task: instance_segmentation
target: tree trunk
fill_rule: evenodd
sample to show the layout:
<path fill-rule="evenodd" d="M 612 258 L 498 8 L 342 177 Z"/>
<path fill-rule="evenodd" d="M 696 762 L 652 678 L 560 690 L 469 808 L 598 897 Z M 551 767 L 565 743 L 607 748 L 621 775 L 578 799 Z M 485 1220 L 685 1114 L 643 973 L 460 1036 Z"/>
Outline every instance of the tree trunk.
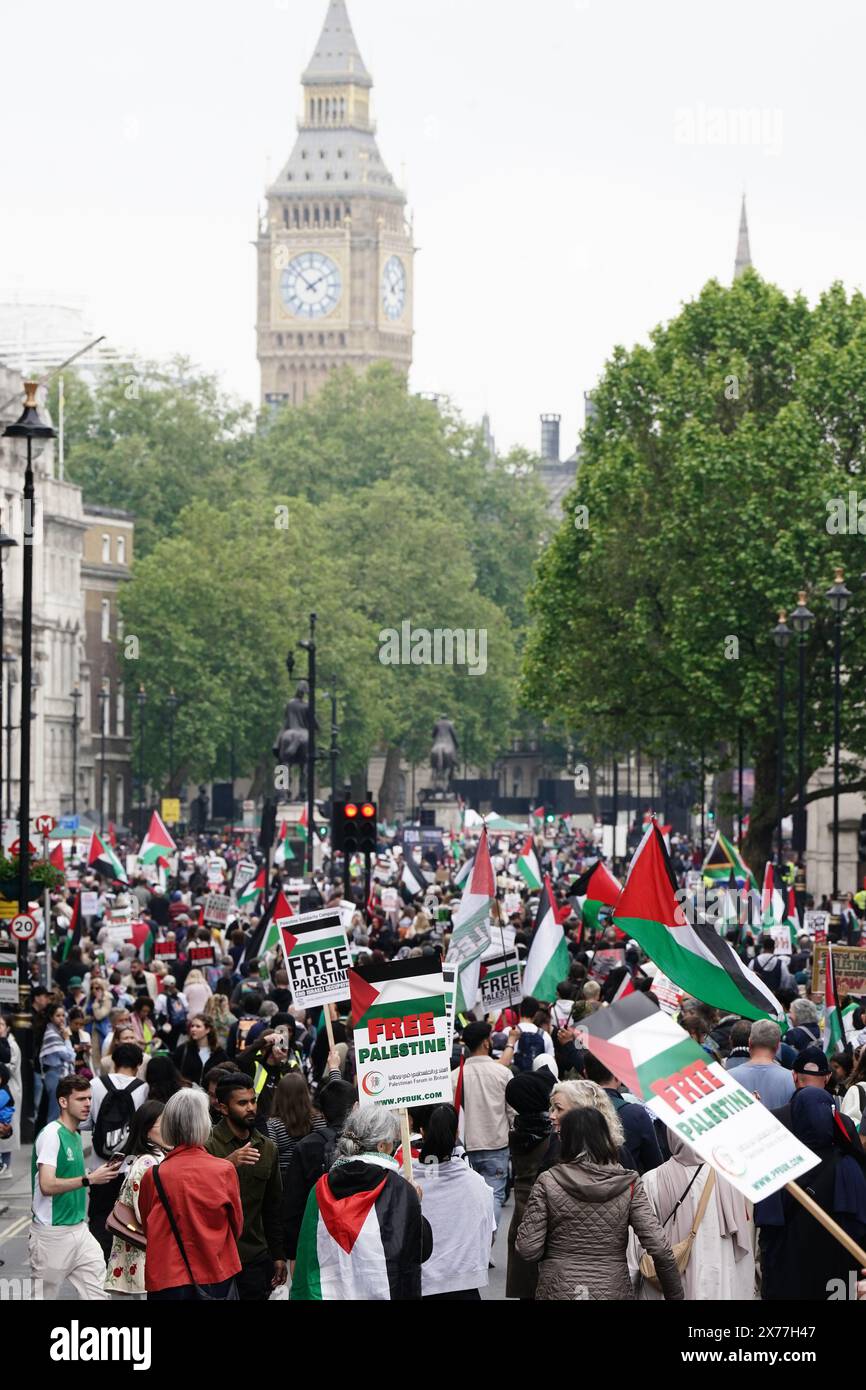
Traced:
<path fill-rule="evenodd" d="M 754 760 L 754 793 L 749 818 L 748 831 L 742 848 L 743 856 L 758 881 L 762 883 L 765 863 L 773 857 L 773 839 L 777 821 L 777 755 L 775 739 L 761 744 Z"/>
<path fill-rule="evenodd" d="M 399 782 L 400 765 L 402 760 L 401 748 L 389 744 L 387 751 L 382 781 L 378 797 L 378 812 L 380 820 L 393 822 L 395 818 L 397 793 Z"/>

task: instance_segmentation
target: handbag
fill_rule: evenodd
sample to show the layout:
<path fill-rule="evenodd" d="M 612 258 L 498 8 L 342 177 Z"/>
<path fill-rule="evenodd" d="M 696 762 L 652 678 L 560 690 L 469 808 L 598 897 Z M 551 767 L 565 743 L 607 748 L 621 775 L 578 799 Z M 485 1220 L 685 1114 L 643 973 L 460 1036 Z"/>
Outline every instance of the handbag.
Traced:
<path fill-rule="evenodd" d="M 165 1192 L 159 1172 L 159 1167 L 152 1169 L 158 1195 L 167 1215 L 171 1229 L 194 1290 L 196 1301 L 233 1301 L 239 1299 L 236 1282 L 232 1280 L 226 1293 L 221 1297 L 216 1297 L 208 1292 L 205 1288 L 197 1283 L 193 1275 L 180 1235 L 176 1222 Z"/>
<path fill-rule="evenodd" d="M 702 1193 L 689 1234 L 685 1239 L 675 1243 L 671 1249 L 679 1272 L 683 1274 L 687 1268 L 696 1236 L 704 1216 L 715 1185 L 715 1171 L 711 1170 Z M 661 1290 L 661 1283 L 656 1272 L 654 1259 L 645 1251 L 640 1260 L 639 1270 L 642 1277 L 656 1290 Z M 698 1169 L 669 1216 L 661 1226 L 667 1225 L 681 1205 L 700 1172 L 703 1164 Z"/>
<path fill-rule="evenodd" d="M 134 1210 L 131 1205 L 117 1200 L 105 1223 L 106 1231 L 138 1249 L 146 1250 L 147 1240 L 144 1231 L 136 1219 Z"/>

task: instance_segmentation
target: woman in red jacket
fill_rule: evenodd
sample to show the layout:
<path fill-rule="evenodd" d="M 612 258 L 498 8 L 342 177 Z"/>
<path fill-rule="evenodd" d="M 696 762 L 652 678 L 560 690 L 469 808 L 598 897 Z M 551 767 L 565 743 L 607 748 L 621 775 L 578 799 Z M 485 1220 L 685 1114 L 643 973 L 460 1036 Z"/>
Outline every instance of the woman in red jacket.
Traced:
<path fill-rule="evenodd" d="M 180 1240 L 179 1244 L 154 1179 L 155 1169 L 149 1169 L 142 1178 L 139 1206 L 147 1243 L 145 1278 L 148 1300 L 196 1300 L 196 1284 L 217 1300 L 231 1296 L 233 1278 L 241 1269 L 236 1243 L 244 1224 L 237 1173 L 232 1163 L 208 1154 L 203 1146 L 212 1132 L 206 1093 L 189 1087 L 173 1095 L 161 1115 L 161 1129 L 165 1145 L 172 1150 L 161 1163 L 159 1176 Z"/>

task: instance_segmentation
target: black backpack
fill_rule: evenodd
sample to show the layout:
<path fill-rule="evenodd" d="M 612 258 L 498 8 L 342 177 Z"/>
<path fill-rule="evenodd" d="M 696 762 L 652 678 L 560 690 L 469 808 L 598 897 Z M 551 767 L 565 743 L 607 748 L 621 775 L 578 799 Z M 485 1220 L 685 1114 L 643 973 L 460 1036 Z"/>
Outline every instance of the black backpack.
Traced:
<path fill-rule="evenodd" d="M 781 980 L 782 970 L 782 961 L 775 959 L 771 968 L 761 967 L 756 958 L 754 972 L 762 982 L 774 993 L 779 989 Z"/>
<path fill-rule="evenodd" d="M 106 1092 L 98 1111 L 92 1142 L 94 1152 L 102 1159 L 110 1159 L 125 1142 L 136 1108 L 132 1093 L 145 1084 L 142 1080 L 134 1079 L 124 1088 L 116 1087 L 110 1076 L 101 1078 Z"/>
<path fill-rule="evenodd" d="M 536 1032 L 522 1031 L 513 1058 L 513 1065 L 519 1072 L 531 1072 L 535 1061 L 545 1050 L 544 1034 L 536 1028 Z"/>

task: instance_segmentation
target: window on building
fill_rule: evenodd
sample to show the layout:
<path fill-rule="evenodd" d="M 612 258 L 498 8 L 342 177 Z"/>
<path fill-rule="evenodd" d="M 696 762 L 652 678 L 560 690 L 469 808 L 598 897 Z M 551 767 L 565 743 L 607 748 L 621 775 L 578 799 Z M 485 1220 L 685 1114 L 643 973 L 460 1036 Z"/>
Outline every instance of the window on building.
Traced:
<path fill-rule="evenodd" d="M 122 775 L 117 775 L 115 779 L 115 796 L 114 817 L 116 821 L 121 822 L 123 821 L 125 810 L 125 792 L 124 779 Z"/>
<path fill-rule="evenodd" d="M 123 684 L 119 684 L 116 692 L 115 715 L 115 732 L 117 737 L 123 737 L 125 733 L 125 701 Z"/>
<path fill-rule="evenodd" d="M 102 562 L 108 564 L 111 560 L 111 542 L 110 535 L 106 533 L 103 533 L 102 538 Z"/>
<path fill-rule="evenodd" d="M 111 609 L 110 600 L 104 598 L 101 602 L 101 636 L 103 641 L 107 642 L 111 640 L 110 629 Z"/>
<path fill-rule="evenodd" d="M 120 566 L 126 564 L 125 555 L 125 538 L 119 535 L 116 542 L 117 562 Z"/>

